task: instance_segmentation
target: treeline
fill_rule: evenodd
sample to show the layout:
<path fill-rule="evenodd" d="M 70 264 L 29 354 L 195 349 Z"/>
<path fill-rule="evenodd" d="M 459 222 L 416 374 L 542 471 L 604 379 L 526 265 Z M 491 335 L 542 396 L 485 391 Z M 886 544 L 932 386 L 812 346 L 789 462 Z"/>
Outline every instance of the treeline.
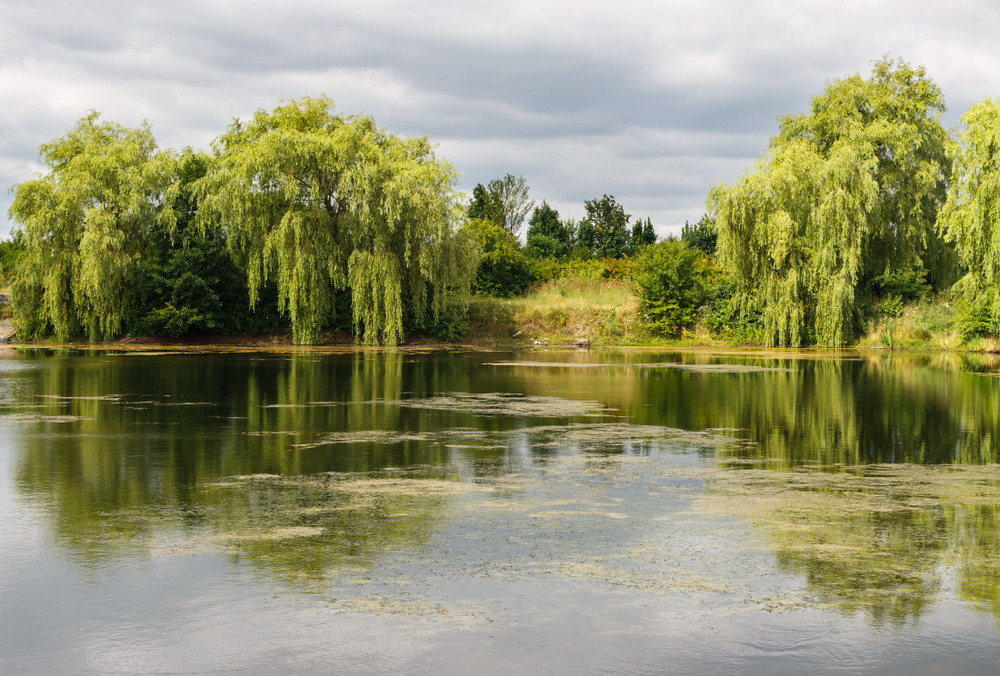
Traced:
<path fill-rule="evenodd" d="M 929 299 L 948 309 L 950 324 L 937 323 L 936 330 L 959 334 L 965 342 L 983 336 L 994 339 L 1000 334 L 1000 99 L 983 101 L 962 115 L 963 130 L 954 136 L 943 129 L 944 97 L 923 68 L 887 58 L 875 62 L 868 78 L 857 75 L 831 82 L 811 103 L 809 112 L 779 117 L 779 129 L 763 156 L 736 183 L 713 186 L 708 195 L 706 214 L 696 225 L 685 224 L 680 240 L 645 240 L 643 223 L 632 230 L 604 227 L 621 211 L 611 197 L 587 202 L 587 218 L 575 225 L 547 216 L 545 203 L 534 214 L 523 253 L 540 258 L 566 256 L 575 251 L 591 257 L 633 257 L 627 268 L 640 302 L 640 319 L 655 333 L 674 337 L 696 326 L 725 342 L 782 346 L 818 345 L 838 347 L 852 343 L 874 326 L 898 318 L 906 305 Z M 470 217 L 491 213 L 491 201 L 513 193 L 514 180 L 477 188 Z M 491 262 L 484 259 L 478 279 L 490 279 Z M 480 289 L 496 293 L 503 285 L 478 283 Z M 515 266 L 491 266 L 510 273 Z"/>
<path fill-rule="evenodd" d="M 680 242 L 662 242 L 637 260 L 636 282 L 643 316 L 655 330 L 672 336 L 698 325 L 716 338 L 731 343 L 783 346 L 818 345 L 834 347 L 849 345 L 874 327 L 887 326 L 885 343 L 892 346 L 892 330 L 906 307 L 931 306 L 947 309 L 945 322 L 928 310 L 933 330 L 958 335 L 967 345 L 982 337 L 994 341 L 1000 332 L 1000 99 L 980 102 L 961 117 L 964 127 L 957 136 L 945 132 L 940 119 L 945 109 L 943 94 L 922 68 L 886 58 L 875 62 L 870 77 L 856 75 L 832 82 L 812 101 L 808 113 L 779 117 L 779 129 L 763 156 L 737 182 L 715 186 L 708 194 L 706 215 L 695 225 L 685 225 Z"/>
<path fill-rule="evenodd" d="M 653 225 L 649 218 L 631 221 L 632 217 L 614 197 L 607 195 L 583 202 L 586 216 L 578 222 L 571 218 L 561 219 L 558 212 L 544 201 L 538 207 L 530 197 L 526 179 L 509 175 L 475 186 L 467 212 L 467 229 L 475 234 L 481 253 L 472 290 L 479 295 L 509 297 L 524 293 L 531 285 L 557 277 L 583 276 L 620 279 L 630 278 L 633 268 L 630 258 L 657 240 Z M 527 218 L 528 227 L 523 243 L 519 235 Z"/>
<path fill-rule="evenodd" d="M 413 331 L 445 339 L 461 338 L 470 294 L 512 296 L 566 268 L 599 267 L 602 275 L 623 276 L 627 265 L 614 265 L 656 240 L 651 220 L 632 220 L 611 195 L 588 201 L 584 220 L 563 222 L 547 202 L 536 208 L 524 178 L 511 175 L 477 186 L 467 204 L 455 190 L 456 173 L 449 163 L 435 157 L 426 139 L 401 138 L 376 127 L 371 118 L 337 115 L 329 98 L 303 98 L 235 122 L 212 143 L 212 152 L 159 150 L 147 124 L 131 130 L 88 113 L 69 133 L 40 147 L 45 174 L 15 186 L 10 215 L 16 224 L 13 238 L 0 249 L 0 273 L 12 288 L 15 323 L 22 338 L 109 339 L 123 335 L 184 337 L 194 334 L 252 334 L 290 330 L 295 343 L 315 343 L 326 330 L 351 332 L 364 343 L 396 344 Z M 530 214 L 526 246 L 517 236 Z"/>
<path fill-rule="evenodd" d="M 327 329 L 351 331 L 361 342 L 395 344 L 415 330 L 448 340 L 462 337 L 470 294 L 510 297 L 553 277 L 578 276 L 629 280 L 639 298 L 639 318 L 653 333 L 674 337 L 697 326 L 725 342 L 787 346 L 851 344 L 875 323 L 899 315 L 906 304 L 931 297 L 955 304 L 961 335 L 997 337 L 1000 322 L 1000 99 L 982 101 L 961 117 L 965 128 L 956 137 L 941 126 L 944 98 L 923 68 L 886 58 L 876 62 L 869 77 L 858 75 L 831 82 L 805 113 L 783 116 L 766 152 L 738 181 L 710 189 L 705 217 L 659 243 L 650 219 L 633 219 L 610 194 L 586 201 L 582 220 L 564 219 L 546 202 L 536 206 L 524 178 L 509 175 L 476 186 L 468 202 L 455 191 L 456 171 L 435 155 L 425 139 L 400 138 L 376 127 L 371 118 L 342 116 L 326 98 L 296 100 L 234 123 L 212 143 L 212 152 L 159 150 L 147 125 L 131 130 L 89 114 L 64 136 L 40 147 L 45 174 L 14 187 L 14 239 L 0 248 L 0 272 L 12 286 L 15 324 L 23 337 L 115 336 L 256 333 L 290 328 L 295 343 L 315 343 Z"/>
<path fill-rule="evenodd" d="M 17 225 L 14 243 L 20 249 L 11 287 L 18 335 L 28 339 L 52 335 L 61 340 L 82 335 L 96 341 L 127 334 L 180 336 L 195 331 L 226 334 L 290 328 L 295 343 L 316 343 L 325 328 L 347 328 L 366 343 L 397 344 L 410 329 L 432 332 L 463 314 L 479 252 L 474 237 L 457 227 L 461 210 L 452 165 L 435 157 L 426 139 L 402 138 L 378 128 L 371 118 L 339 115 L 326 97 L 295 100 L 233 124 L 212 143 L 212 152 L 159 150 L 147 124 L 131 129 L 103 120 L 93 111 L 64 136 L 41 146 L 40 156 L 47 173 L 15 186 L 10 215 Z"/>
<path fill-rule="evenodd" d="M 767 152 L 742 178 L 730 185 L 717 185 L 708 194 L 708 206 L 718 238 L 717 262 L 732 288 L 723 319 L 724 326 L 746 332 L 757 343 L 787 346 L 810 344 L 842 347 L 857 338 L 873 320 L 898 313 L 902 304 L 928 295 L 948 293 L 961 307 L 958 323 L 964 335 L 997 335 L 1000 315 L 1000 100 L 987 100 L 972 107 L 962 118 L 965 128 L 957 138 L 946 133 L 939 118 L 945 109 L 943 94 L 922 68 L 887 58 L 876 62 L 868 79 L 857 75 L 830 83 L 805 114 L 783 116 Z"/>

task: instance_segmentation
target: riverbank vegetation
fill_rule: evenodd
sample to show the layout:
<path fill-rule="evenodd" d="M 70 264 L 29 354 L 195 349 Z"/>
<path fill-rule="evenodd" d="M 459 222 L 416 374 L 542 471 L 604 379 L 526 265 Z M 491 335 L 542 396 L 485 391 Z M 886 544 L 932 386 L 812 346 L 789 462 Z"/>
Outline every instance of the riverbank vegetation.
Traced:
<path fill-rule="evenodd" d="M 1000 99 L 982 101 L 963 115 L 961 132 L 950 134 L 941 125 L 944 95 L 922 68 L 887 58 L 875 62 L 871 74 L 832 81 L 804 113 L 783 116 L 766 152 L 739 180 L 710 189 L 704 218 L 658 243 L 651 219 L 635 218 L 609 193 L 584 202 L 585 218 L 565 220 L 545 201 L 537 205 L 524 178 L 510 174 L 476 186 L 467 202 L 455 190 L 456 172 L 424 139 L 402 138 L 376 126 L 372 118 L 341 115 L 326 97 L 290 101 L 232 124 L 206 152 L 159 150 L 147 124 L 130 130 L 90 113 L 65 135 L 40 147 L 45 174 L 14 187 L 14 239 L 0 243 L 0 274 L 12 290 L 14 322 L 22 339 L 88 337 L 232 335 L 289 332 L 295 343 L 317 343 L 333 330 L 367 343 L 396 344 L 414 332 L 441 340 L 636 343 L 680 342 L 788 346 L 800 345 L 996 349 L 1000 316 Z"/>

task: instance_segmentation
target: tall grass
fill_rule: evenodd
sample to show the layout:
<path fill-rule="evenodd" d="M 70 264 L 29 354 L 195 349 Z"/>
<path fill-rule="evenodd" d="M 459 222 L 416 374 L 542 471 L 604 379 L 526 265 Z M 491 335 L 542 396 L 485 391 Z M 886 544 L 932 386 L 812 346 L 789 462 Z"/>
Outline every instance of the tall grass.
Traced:
<path fill-rule="evenodd" d="M 632 291 L 631 282 L 605 279 L 559 278 L 536 285 L 523 296 L 509 299 L 482 297 L 472 299 L 466 340 L 474 342 L 540 342 L 559 345 L 585 339 L 593 344 L 614 345 L 719 345 L 726 344 L 711 334 L 702 320 L 677 340 L 668 340 L 654 335 L 640 323 L 637 312 L 639 300 Z M 874 319 L 856 345 L 890 349 L 999 351 L 1000 345 L 996 337 L 963 337 L 960 327 L 960 311 L 946 294 L 913 302 L 896 309 L 897 314 Z"/>
<path fill-rule="evenodd" d="M 545 343 L 564 343 L 583 340 L 603 344 L 625 344 L 644 342 L 648 339 L 638 321 L 637 314 L 638 300 L 631 290 L 630 283 L 621 281 L 573 278 L 560 278 L 536 285 L 523 296 L 511 299 L 477 298 L 471 303 L 468 339 L 477 341 L 488 340 L 501 341 L 537 341 Z"/>
<path fill-rule="evenodd" d="M 978 348 L 966 344 L 959 329 L 957 312 L 946 296 L 927 297 L 903 306 L 896 316 L 885 316 L 874 321 L 866 334 L 858 342 L 859 347 L 876 347 L 890 349 L 943 349 Z"/>
<path fill-rule="evenodd" d="M 632 291 L 630 283 L 616 280 L 599 280 L 575 278 L 561 278 L 538 284 L 525 295 L 511 300 L 513 305 L 572 308 L 614 308 L 629 307 L 634 310 L 638 305 L 638 299 Z"/>

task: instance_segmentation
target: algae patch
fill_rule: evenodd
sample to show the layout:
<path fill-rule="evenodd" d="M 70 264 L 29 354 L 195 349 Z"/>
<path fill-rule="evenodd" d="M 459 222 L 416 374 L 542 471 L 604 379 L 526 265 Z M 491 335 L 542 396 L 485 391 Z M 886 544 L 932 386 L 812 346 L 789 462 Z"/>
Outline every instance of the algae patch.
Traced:
<path fill-rule="evenodd" d="M 12 413 L 10 414 L 0 414 L 0 424 L 9 423 L 33 423 L 37 422 L 60 423 L 67 423 L 93 419 L 80 416 L 68 415 L 48 415 L 29 413 Z"/>
<path fill-rule="evenodd" d="M 448 395 L 419 399 L 407 399 L 397 402 L 401 406 L 407 408 L 462 412 L 485 416 L 521 416 L 554 417 L 597 416 L 608 414 L 613 410 L 596 401 L 581 401 L 549 396 L 539 396 L 505 393 L 452 393 Z"/>
<path fill-rule="evenodd" d="M 409 441 L 427 441 L 430 437 L 424 434 L 408 433 L 401 433 L 377 430 L 333 433 L 313 442 L 293 444 L 294 448 L 309 449 L 328 445 L 365 443 L 380 444 L 394 444 Z"/>
<path fill-rule="evenodd" d="M 1000 613 L 1000 489 L 997 466 L 866 465 L 839 472 L 744 470 L 715 470 L 707 477 L 707 492 L 693 503 L 703 513 L 745 519 L 761 534 L 783 570 L 805 576 L 814 599 L 845 614 L 864 613 L 874 623 L 903 624 L 917 619 L 931 607 L 946 584 L 942 571 L 954 571 L 960 597 Z"/>
<path fill-rule="evenodd" d="M 671 369 L 694 373 L 718 373 L 729 374 L 783 372 L 794 372 L 793 369 L 745 364 L 725 363 L 704 363 L 662 362 L 640 363 L 606 362 L 596 363 L 568 362 L 513 361 L 487 362 L 487 366 L 504 367 L 574 369 L 619 368 L 652 369 Z"/>

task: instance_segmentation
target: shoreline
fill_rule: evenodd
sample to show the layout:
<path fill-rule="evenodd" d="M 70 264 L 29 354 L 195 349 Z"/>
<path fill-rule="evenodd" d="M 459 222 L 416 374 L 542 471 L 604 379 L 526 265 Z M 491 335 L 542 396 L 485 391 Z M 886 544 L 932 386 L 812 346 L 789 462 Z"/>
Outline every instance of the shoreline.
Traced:
<path fill-rule="evenodd" d="M 833 348 L 817 346 L 783 347 L 660 341 L 645 343 L 615 344 L 610 343 L 582 344 L 577 341 L 485 341 L 481 340 L 446 342 L 419 336 L 412 337 L 397 346 L 365 345 L 341 337 L 310 345 L 294 345 L 290 333 L 256 337 L 207 337 L 203 340 L 187 341 L 146 338 L 126 338 L 109 341 L 74 341 L 58 342 L 51 340 L 0 343 L 0 354 L 24 350 L 69 350 L 83 352 L 107 351 L 136 354 L 248 353 L 253 352 L 277 354 L 306 353 L 403 352 L 464 351 L 476 352 L 513 351 L 541 352 L 662 351 L 689 353 L 773 356 L 787 358 L 814 358 L 818 356 L 876 353 L 899 354 L 959 354 L 990 356 L 1000 356 L 1000 349 L 986 349 L 925 347 L 892 347 L 861 345 Z"/>

